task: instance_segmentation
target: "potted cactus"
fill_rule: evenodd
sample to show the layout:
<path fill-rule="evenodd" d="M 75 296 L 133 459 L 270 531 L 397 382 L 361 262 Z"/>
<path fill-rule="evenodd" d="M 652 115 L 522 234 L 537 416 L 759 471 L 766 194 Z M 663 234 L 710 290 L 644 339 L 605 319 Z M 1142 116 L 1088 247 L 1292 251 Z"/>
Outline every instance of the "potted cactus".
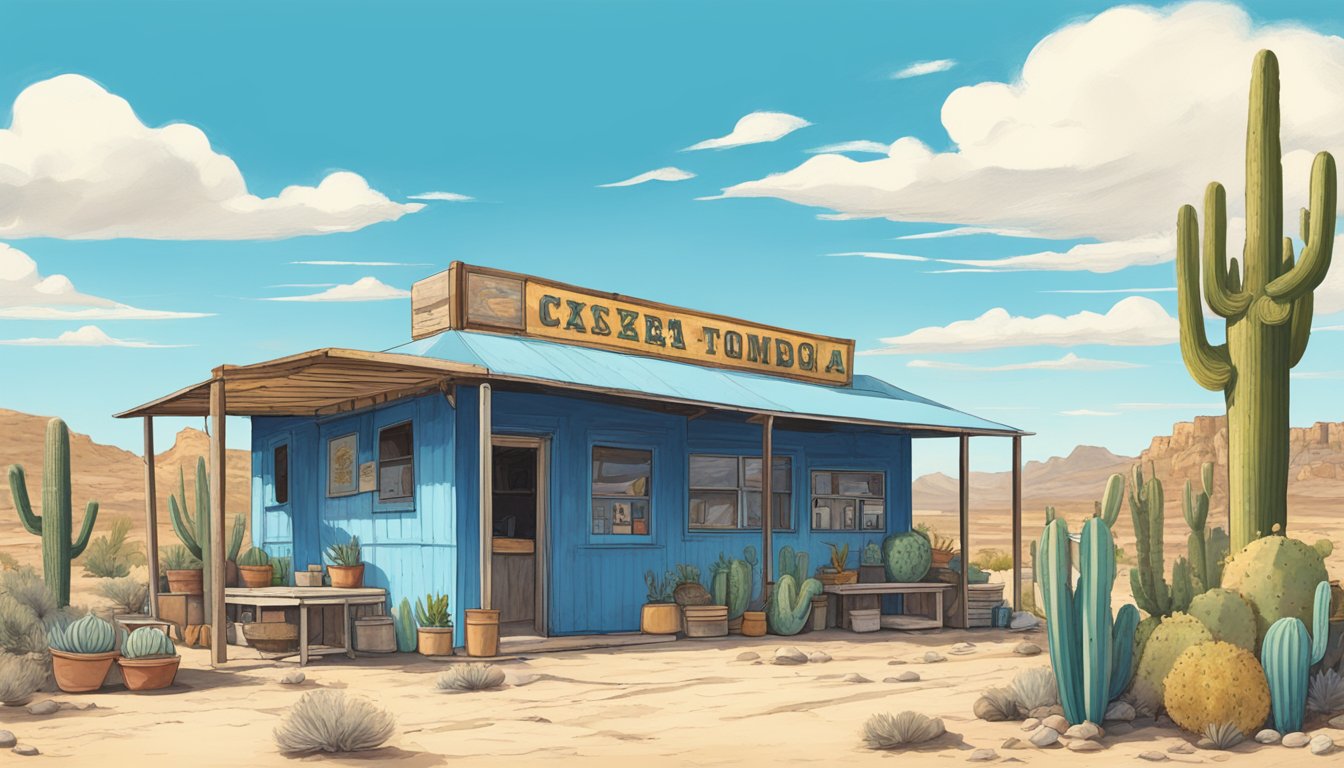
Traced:
<path fill-rule="evenodd" d="M 210 482 L 204 457 L 198 457 L 195 478 L 195 515 L 191 514 L 187 507 L 184 474 L 179 466 L 179 493 L 169 497 L 169 509 L 172 526 L 179 539 L 196 562 L 195 568 L 200 571 L 201 588 L 187 593 L 203 595 L 206 615 L 210 614 L 210 582 L 213 577 L 210 571 L 210 516 L 209 496 Z M 229 573 L 231 569 L 236 571 L 236 562 L 247 523 L 242 514 L 235 517 L 226 557 L 226 572 L 223 576 L 226 586 L 237 582 L 237 575 Z M 190 582 L 184 581 L 178 585 L 192 586 Z"/>
<path fill-rule="evenodd" d="M 881 583 L 886 581 L 886 574 L 880 545 L 874 541 L 867 541 L 861 553 L 859 576 L 859 583 Z"/>
<path fill-rule="evenodd" d="M 258 547 L 251 547 L 239 558 L 237 566 L 243 585 L 248 588 L 262 588 L 272 586 L 273 570 L 269 556 L 264 550 Z"/>
<path fill-rule="evenodd" d="M 142 627 L 133 631 L 123 642 L 122 657 L 117 660 L 127 688 L 132 691 L 157 690 L 165 688 L 172 684 L 180 664 L 180 658 L 172 641 L 164 632 L 152 627 Z"/>
<path fill-rule="evenodd" d="M 780 576 L 766 599 L 766 613 L 768 629 L 771 633 L 781 635 L 795 635 L 802 631 L 807 624 L 814 606 L 813 600 L 821 596 L 823 585 L 816 579 L 807 577 L 808 567 L 808 556 L 806 552 L 796 553 L 791 547 L 785 546 L 780 551 L 778 559 Z"/>
<path fill-rule="evenodd" d="M 640 626 L 641 632 L 648 634 L 674 634 L 680 630 L 680 611 L 673 598 L 673 592 L 677 584 L 676 572 L 667 571 L 660 580 L 653 570 L 647 570 L 644 576 L 647 592 L 647 602 L 642 606 Z"/>
<path fill-rule="evenodd" d="M 858 581 L 858 571 L 846 570 L 850 547 L 849 543 L 839 545 L 825 541 L 830 550 L 830 564 L 818 568 L 817 579 L 824 585 L 852 584 Z"/>
<path fill-rule="evenodd" d="M 428 593 L 423 603 L 418 597 L 415 606 L 415 619 L 417 623 L 417 648 L 420 654 L 427 656 L 451 656 L 454 652 L 452 614 L 449 607 L 449 598 L 447 594 Z"/>
<path fill-rule="evenodd" d="M 168 592 L 200 596 L 203 592 L 202 571 L 202 564 L 185 546 L 175 545 L 161 549 L 160 562 L 168 582 Z"/>
<path fill-rule="evenodd" d="M 333 544 L 328 547 L 326 554 L 331 563 L 328 567 L 332 587 L 339 588 L 360 588 L 363 584 L 364 565 L 361 559 L 361 547 L 357 536 L 352 536 L 347 544 Z"/>
<path fill-rule="evenodd" d="M 711 592 L 714 604 L 728 607 L 729 632 L 740 632 L 744 613 L 750 600 L 755 583 L 753 576 L 754 570 L 755 552 L 754 548 L 748 547 L 745 553 L 748 559 L 731 559 L 721 554 L 717 562 L 711 565 Z"/>
<path fill-rule="evenodd" d="M 108 622 L 91 614 L 69 623 L 59 622 L 48 631 L 48 640 L 52 661 L 52 671 L 59 689 L 71 693 L 96 691 L 101 687 L 114 661 L 119 655 L 116 649 L 116 629 Z"/>

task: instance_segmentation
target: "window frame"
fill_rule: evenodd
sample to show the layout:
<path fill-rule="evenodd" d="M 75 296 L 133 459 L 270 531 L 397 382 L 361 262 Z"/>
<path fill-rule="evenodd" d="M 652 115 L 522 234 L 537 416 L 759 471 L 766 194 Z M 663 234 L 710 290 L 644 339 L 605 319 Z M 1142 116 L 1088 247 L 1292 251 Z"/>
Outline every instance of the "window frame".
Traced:
<path fill-rule="evenodd" d="M 274 442 L 270 446 L 270 460 L 271 466 L 270 481 L 270 506 L 288 506 L 291 500 L 291 492 L 292 460 L 290 456 L 290 441 L 286 439 Z M 284 482 L 285 498 L 281 499 L 279 494 L 280 484 L 280 467 L 277 456 L 282 449 L 285 455 L 284 468 Z"/>
<path fill-rule="evenodd" d="M 754 488 L 748 486 L 747 461 L 763 462 L 763 457 L 759 455 L 707 452 L 689 452 L 687 460 L 687 529 L 689 533 L 718 533 L 755 532 L 763 530 L 763 525 L 751 526 L 747 524 L 749 513 L 748 496 L 753 493 L 760 495 L 763 490 L 758 486 Z M 697 491 L 713 493 L 737 493 L 737 523 L 734 527 L 718 526 L 697 526 L 692 522 L 691 505 Z M 737 464 L 737 484 L 735 488 L 711 486 L 697 486 L 692 482 L 690 464 L 696 457 L 734 459 Z M 771 491 L 772 497 L 785 496 L 787 500 L 784 508 L 788 513 L 789 527 L 772 526 L 771 531 L 792 532 L 797 531 L 794 503 L 794 472 L 795 458 L 790 455 L 774 454 L 771 462 L 788 462 L 788 480 L 783 490 L 772 485 Z M 762 515 L 773 513 L 773 503 L 767 506 L 762 498 Z"/>
<path fill-rule="evenodd" d="M 636 443 L 598 437 L 589 442 L 586 465 L 588 496 L 586 529 L 589 544 L 602 545 L 654 544 L 655 517 L 655 472 L 659 459 L 659 451 L 657 446 L 644 443 Z M 609 449 L 647 453 L 649 457 L 649 471 L 646 495 L 641 496 L 594 494 L 595 466 L 595 452 L 600 449 Z M 646 533 L 593 533 L 593 504 L 594 500 L 645 500 L 647 520 Z"/>
<path fill-rule="evenodd" d="M 418 487 L 416 463 L 417 454 L 416 445 L 416 430 L 413 418 L 405 418 L 374 426 L 374 437 L 375 453 L 373 458 L 375 465 L 375 485 L 373 491 L 373 499 L 377 509 L 384 510 L 405 510 L 414 508 Z M 383 479 L 382 474 L 385 465 L 410 467 L 411 481 L 406 495 L 389 498 L 382 497 Z M 409 455 L 385 460 L 382 454 L 382 436 L 385 431 L 406 426 L 410 430 Z"/>
<path fill-rule="evenodd" d="M 808 517 L 810 531 L 824 533 L 842 533 L 873 534 L 885 532 L 888 524 L 890 480 L 885 470 L 877 469 L 845 469 L 814 467 L 809 470 Z M 840 493 L 838 487 L 833 487 L 831 493 L 820 494 L 816 492 L 817 475 L 831 475 L 833 484 L 835 475 L 876 475 L 882 479 L 882 495 L 847 493 Z M 814 513 L 818 499 L 855 502 L 855 527 L 817 527 Z M 863 527 L 863 502 L 878 501 L 882 506 L 879 526 L 871 529 Z"/>

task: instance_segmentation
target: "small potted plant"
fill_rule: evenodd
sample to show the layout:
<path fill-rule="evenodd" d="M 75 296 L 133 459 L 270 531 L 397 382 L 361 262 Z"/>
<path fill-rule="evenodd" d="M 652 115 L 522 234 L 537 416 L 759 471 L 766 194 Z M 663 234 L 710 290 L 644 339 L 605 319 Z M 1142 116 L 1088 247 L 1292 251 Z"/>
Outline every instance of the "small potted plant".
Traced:
<path fill-rule="evenodd" d="M 642 608 L 640 626 L 641 632 L 648 634 L 674 634 L 679 631 L 681 622 L 680 611 L 673 598 L 673 592 L 677 584 L 677 574 L 668 570 L 660 580 L 652 570 L 647 570 L 644 576 L 647 589 L 647 601 Z"/>
<path fill-rule="evenodd" d="M 858 580 L 858 572 L 845 569 L 849 556 L 850 546 L 847 542 L 843 546 L 828 542 L 825 543 L 830 549 L 831 560 L 829 565 L 818 568 L 817 578 L 824 585 L 852 584 Z"/>
<path fill-rule="evenodd" d="M 292 557 L 281 556 L 272 559 L 272 573 L 271 586 L 277 586 L 286 587 L 290 585 L 290 579 L 293 573 Z"/>
<path fill-rule="evenodd" d="M 924 534 L 931 542 L 931 560 L 930 569 L 945 568 L 949 567 L 952 559 L 958 554 L 954 540 L 943 536 L 935 531 L 931 531 Z"/>
<path fill-rule="evenodd" d="M 102 686 L 107 674 L 118 655 L 116 649 L 116 631 L 111 623 L 90 614 L 73 622 L 55 624 L 48 633 L 53 675 L 59 688 L 70 693 L 78 693 L 96 691 Z"/>
<path fill-rule="evenodd" d="M 361 550 L 359 541 L 357 536 L 352 536 L 347 544 L 333 544 L 327 548 L 326 554 L 331 563 L 328 567 L 332 587 L 339 588 L 358 588 L 363 585 L 364 565 L 361 559 Z"/>
<path fill-rule="evenodd" d="M 885 567 L 883 563 L 881 547 L 876 541 L 868 541 L 862 551 L 859 572 L 859 583 L 882 583 L 886 581 Z"/>
<path fill-rule="evenodd" d="M 174 545 L 162 549 L 160 553 L 160 561 L 167 578 L 169 592 L 178 594 L 197 595 L 203 594 L 203 566 L 200 560 L 194 557 L 186 547 L 181 545 Z"/>
<path fill-rule="evenodd" d="M 122 657 L 117 662 L 128 690 L 134 691 L 157 690 L 170 686 L 173 682 L 180 663 L 180 658 L 172 641 L 164 632 L 152 627 L 141 627 L 130 633 L 123 643 Z"/>
<path fill-rule="evenodd" d="M 273 571 L 269 555 L 259 547 L 251 547 L 238 558 L 237 565 L 240 578 L 244 587 L 249 588 L 262 588 L 271 586 Z"/>
<path fill-rule="evenodd" d="M 449 608 L 449 595 L 428 593 L 423 602 L 417 597 L 415 608 L 415 617 L 417 624 L 417 648 L 420 654 L 427 656 L 450 656 L 454 653 L 452 613 Z"/>

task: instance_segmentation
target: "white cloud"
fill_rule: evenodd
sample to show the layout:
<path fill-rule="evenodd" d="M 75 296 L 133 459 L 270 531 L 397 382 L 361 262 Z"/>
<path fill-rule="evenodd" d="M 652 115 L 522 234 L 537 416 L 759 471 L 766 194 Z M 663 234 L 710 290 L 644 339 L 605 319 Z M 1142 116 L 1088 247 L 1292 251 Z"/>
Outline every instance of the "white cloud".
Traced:
<path fill-rule="evenodd" d="M 1010 237 L 1023 238 L 1036 237 L 1033 233 L 1023 229 L 984 227 L 971 227 L 957 227 L 921 233 L 912 234 L 895 237 L 894 240 L 909 240 L 932 239 L 981 235 L 993 235 L 1003 237 Z"/>
<path fill-rule="evenodd" d="M 85 325 L 73 331 L 67 331 L 54 338 L 27 338 L 0 340 L 0 345 L 19 346 L 54 346 L 99 347 L 151 348 L 173 348 L 185 345 L 166 345 L 134 340 L 125 340 L 111 337 L 94 325 Z"/>
<path fill-rule="evenodd" d="M 414 200 L 433 201 L 456 202 L 467 202 L 476 201 L 474 197 L 457 193 L 442 191 L 431 191 L 413 195 L 409 195 L 408 198 Z"/>
<path fill-rule="evenodd" d="M 955 149 L 938 153 L 913 136 L 897 139 L 887 157 L 861 161 L 835 154 L 816 155 L 790 171 L 728 187 L 720 197 L 773 197 L 850 216 L 980 227 L 1023 229 L 1050 237 L 1132 240 L 1170 231 L 1180 204 L 1201 202 L 1206 183 L 1218 179 L 1228 187 L 1229 217 L 1241 216 L 1248 82 L 1255 52 L 1266 47 L 1279 53 L 1282 79 L 1282 142 L 1285 153 L 1285 208 L 1294 211 L 1306 202 L 1308 166 L 1316 150 L 1344 151 L 1344 39 L 1296 26 L 1254 24 L 1245 11 L 1231 4 L 1195 3 L 1163 8 L 1120 6 L 1055 31 L 1033 47 L 1014 82 L 987 82 L 954 90 L 942 105 L 941 119 Z"/>
<path fill-rule="evenodd" d="M 1148 287 L 1144 288 L 1093 289 L 1067 289 L 1047 290 L 1039 291 L 1043 293 L 1072 294 L 1128 294 L 1151 293 L 1161 293 L 1176 292 L 1176 287 Z"/>
<path fill-rule="evenodd" d="M 66 74 L 28 86 L 13 102 L 11 127 L 0 134 L 0 237 L 54 237 L 70 239 L 144 238 L 149 239 L 268 239 L 351 231 L 421 210 L 423 203 L 396 203 L 370 187 L 360 175 L 344 171 L 330 173 L 315 186 L 289 185 L 272 198 L 249 194 L 243 175 L 232 159 L 213 150 L 205 134 L 195 126 L 179 122 L 152 129 L 141 122 L 128 102 L 81 75 Z"/>
<path fill-rule="evenodd" d="M 890 75 L 890 79 L 907 79 L 946 71 L 956 66 L 957 62 L 952 59 L 939 59 L 935 60 L 921 61 L 912 63 Z"/>
<path fill-rule="evenodd" d="M 837 253 L 832 255 L 908 261 L 920 261 L 956 265 L 964 269 L 938 270 L 938 272 L 995 271 L 1086 271 L 1096 273 L 1108 273 L 1134 266 L 1150 266 L 1172 260 L 1174 244 L 1169 237 L 1148 237 L 1128 241 L 1078 244 L 1065 251 L 1046 251 L 998 259 L 949 259 L 870 251 Z"/>
<path fill-rule="evenodd" d="M 1312 332 L 1333 332 L 1344 331 L 1344 325 L 1326 325 L 1324 326 L 1316 326 L 1312 328 Z"/>
<path fill-rule="evenodd" d="M 732 132 L 724 136 L 705 140 L 687 147 L 682 151 L 691 151 L 709 149 L 723 149 L 758 143 L 773 142 L 797 130 L 812 125 L 809 121 L 793 115 L 779 112 L 757 111 L 742 117 L 736 124 Z"/>
<path fill-rule="evenodd" d="M 971 372 L 1007 372 L 1029 370 L 1075 371 L 1104 371 L 1147 367 L 1140 364 L 1122 361 L 1082 358 L 1073 353 L 1069 353 L 1058 359 L 1034 361 L 999 365 L 983 366 L 943 361 L 916 359 L 907 363 L 907 367 Z"/>
<path fill-rule="evenodd" d="M 962 352 L 1000 348 L 1043 345 L 1070 346 L 1093 344 L 1116 346 L 1145 346 L 1171 344 L 1178 341 L 1178 323 L 1159 303 L 1144 297 L 1129 297 L 1117 302 L 1105 315 L 1087 311 L 1064 317 L 1048 314 L 1035 317 L 1013 316 L 1004 308 L 991 309 L 975 319 L 958 321 L 943 327 L 926 327 L 901 336 L 882 338 L 883 347 L 862 352 L 866 355 Z"/>
<path fill-rule="evenodd" d="M 1202 403 L 1177 403 L 1155 402 L 1131 402 L 1129 403 L 1120 403 L 1114 406 L 1122 410 L 1131 411 L 1176 410 L 1195 410 L 1204 409 L 1221 410 L 1225 408 L 1225 404 L 1216 402 Z"/>
<path fill-rule="evenodd" d="M 362 278 L 351 284 L 340 284 L 315 294 L 295 296 L 265 298 L 269 301 L 302 302 L 364 302 L 408 298 L 411 292 L 386 285 L 372 276 Z"/>
<path fill-rule="evenodd" d="M 25 253 L 4 243 L 0 243 L 0 319 L 59 320 L 151 320 L 197 318 L 210 315 L 194 312 L 178 312 L 142 309 L 78 291 L 65 274 L 41 275 L 34 260 Z"/>
<path fill-rule="evenodd" d="M 848 152 L 886 155 L 890 146 L 880 142 L 865 140 L 855 140 L 829 144 L 809 149 L 806 151 L 811 154 L 834 153 L 844 153 Z"/>
<path fill-rule="evenodd" d="M 1304 380 L 1323 380 L 1344 379 L 1344 371 L 1292 371 L 1289 378 Z"/>
<path fill-rule="evenodd" d="M 413 263 L 382 261 L 327 260 L 304 260 L 302 261 L 291 261 L 290 264 L 297 265 L 326 266 L 354 266 L 377 267 L 425 267 L 434 265 L 427 263 Z"/>
<path fill-rule="evenodd" d="M 694 173 L 670 166 L 656 169 L 642 173 L 622 181 L 597 185 L 604 188 L 632 186 L 652 181 L 673 182 L 687 180 L 695 177 Z"/>
<path fill-rule="evenodd" d="M 1061 415 L 1074 416 L 1097 417 L 1111 417 L 1121 415 L 1117 412 L 1103 411 L 1088 409 L 1076 409 L 1072 410 L 1059 411 Z"/>

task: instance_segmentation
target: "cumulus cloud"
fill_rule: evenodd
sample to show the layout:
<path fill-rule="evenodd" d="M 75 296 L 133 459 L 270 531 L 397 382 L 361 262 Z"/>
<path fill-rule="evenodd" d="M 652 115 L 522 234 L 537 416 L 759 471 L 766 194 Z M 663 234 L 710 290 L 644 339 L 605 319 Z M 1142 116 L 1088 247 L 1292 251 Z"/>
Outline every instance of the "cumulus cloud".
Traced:
<path fill-rule="evenodd" d="M 687 180 L 695 177 L 694 173 L 675 167 L 668 166 L 645 172 L 621 181 L 602 184 L 597 186 L 604 188 L 632 186 L 652 181 L 673 182 Z"/>
<path fill-rule="evenodd" d="M 457 193 L 444 191 L 431 191 L 408 196 L 412 200 L 434 201 L 457 202 L 470 202 L 476 199 L 474 197 Z"/>
<path fill-rule="evenodd" d="M 833 153 L 843 153 L 850 152 L 886 155 L 890 146 L 880 142 L 865 140 L 855 140 L 824 145 L 807 150 L 810 154 Z"/>
<path fill-rule="evenodd" d="M 959 259 L 931 258 L 906 254 L 866 251 L 831 254 L 838 256 L 852 256 L 903 261 L 932 262 L 959 266 L 959 269 L 937 270 L 943 272 L 988 271 L 1085 271 L 1097 273 L 1108 273 L 1134 266 L 1151 266 L 1171 260 L 1174 243 L 1168 237 L 1151 237 L 1119 242 L 1087 243 L 1076 245 L 1064 251 L 1046 251 L 998 259 Z"/>
<path fill-rule="evenodd" d="M 179 122 L 154 129 L 143 124 L 127 101 L 81 75 L 67 74 L 33 84 L 20 93 L 13 104 L 11 126 L 0 133 L 0 237 L 53 237 L 71 239 L 143 238 L 148 239 L 270 239 L 351 231 L 421 210 L 423 203 L 397 203 L 370 187 L 360 175 L 344 171 L 330 173 L 315 186 L 289 185 L 272 198 L 251 194 L 236 163 L 215 151 L 200 128 Z"/>
<path fill-rule="evenodd" d="M 1069 353 L 1058 359 L 1033 361 L 1000 365 L 984 366 L 942 361 L 916 359 L 907 363 L 907 367 L 971 372 L 1007 372 L 1029 370 L 1074 371 L 1104 371 L 1147 367 L 1140 364 L 1122 361 L 1082 358 L 1073 353 Z"/>
<path fill-rule="evenodd" d="M 907 79 L 947 71 L 957 65 L 956 59 L 938 59 L 934 60 L 920 61 L 912 63 L 890 75 L 890 79 Z"/>
<path fill-rule="evenodd" d="M 72 331 L 66 331 L 53 338 L 35 338 L 37 337 L 0 340 L 0 345 L 19 346 L 53 346 L 98 347 L 152 348 L 173 348 L 185 345 L 172 345 L 158 344 L 141 341 L 120 339 L 109 336 L 97 326 L 87 325 Z"/>
<path fill-rule="evenodd" d="M 987 82 L 954 90 L 943 103 L 940 118 L 955 148 L 939 153 L 911 135 L 893 142 L 887 157 L 864 160 L 821 153 L 789 171 L 728 187 L 720 197 L 770 197 L 825 209 L 847 216 L 1025 230 L 1049 237 L 1129 241 L 1172 231 L 1180 204 L 1200 202 L 1207 182 L 1218 179 L 1228 187 L 1229 216 L 1241 216 L 1247 95 L 1251 61 L 1260 48 L 1271 48 L 1280 55 L 1286 208 L 1294 211 L 1306 201 L 1309 166 L 1314 152 L 1344 148 L 1344 39 L 1296 26 L 1254 24 L 1245 11 L 1230 4 L 1196 3 L 1162 8 L 1121 6 L 1055 31 L 1033 47 L 1014 82 Z"/>
<path fill-rule="evenodd" d="M 264 299 L 270 301 L 299 302 L 364 302 L 408 298 L 411 292 L 386 285 L 372 276 L 362 278 L 351 284 L 339 284 L 320 292 L 312 294 L 282 297 L 273 297 Z"/>
<path fill-rule="evenodd" d="M 80 292 L 65 275 L 57 274 L 42 276 L 34 260 L 25 253 L 4 243 L 0 243 L 0 319 L 59 320 L 154 320 L 208 317 L 206 313 L 140 309 L 105 298 Z"/>
<path fill-rule="evenodd" d="M 723 149 L 759 143 L 773 142 L 797 130 L 812 125 L 808 120 L 789 114 L 780 112 L 757 111 L 749 114 L 738 120 L 732 132 L 721 137 L 704 140 L 685 148 L 684 152 L 708 149 Z"/>
<path fill-rule="evenodd" d="M 927 232 L 904 235 L 892 238 L 896 240 L 911 240 L 934 239 L 980 235 L 993 235 L 1003 237 L 1014 237 L 1021 238 L 1036 237 L 1033 233 L 1020 229 L 996 227 L 957 227 Z"/>
<path fill-rule="evenodd" d="M 1128 297 L 1118 302 L 1104 314 L 1086 311 L 1064 317 L 1048 314 L 1033 317 L 1013 316 L 1004 308 L 994 308 L 973 319 L 954 322 L 946 326 L 926 327 L 901 336 L 881 338 L 882 347 L 861 352 L 866 355 L 963 352 L 1000 348 L 1030 346 L 1074 346 L 1092 344 L 1119 346 L 1146 346 L 1170 344 L 1178 341 L 1178 323 L 1159 303 L 1144 297 Z"/>

